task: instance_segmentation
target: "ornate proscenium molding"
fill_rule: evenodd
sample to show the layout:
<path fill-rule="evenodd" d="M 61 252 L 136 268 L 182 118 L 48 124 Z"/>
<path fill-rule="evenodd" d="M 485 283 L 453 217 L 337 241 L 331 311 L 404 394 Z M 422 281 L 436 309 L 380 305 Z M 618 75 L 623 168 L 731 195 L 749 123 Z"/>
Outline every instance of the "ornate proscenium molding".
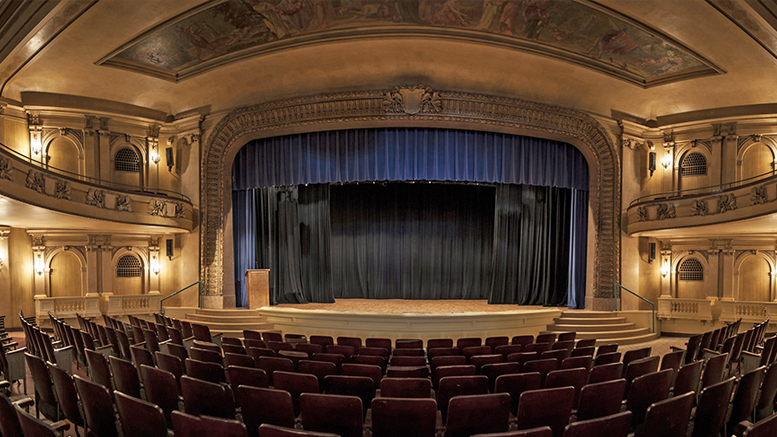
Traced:
<path fill-rule="evenodd" d="M 590 199 L 594 223 L 595 247 L 593 286 L 595 298 L 612 297 L 613 284 L 620 282 L 620 155 L 606 129 L 589 115 L 570 109 L 506 97 L 451 91 L 434 91 L 420 85 L 403 93 L 403 87 L 387 90 L 361 91 L 319 95 L 265 103 L 236 109 L 219 121 L 210 133 L 203 147 L 200 170 L 202 212 L 200 225 L 201 257 L 201 276 L 205 282 L 205 295 L 217 296 L 224 294 L 224 239 L 226 202 L 230 201 L 227 182 L 231 173 L 233 157 L 250 140 L 296 133 L 338 129 L 373 128 L 399 125 L 450 128 L 502 132 L 565 141 L 579 148 L 589 162 L 591 178 Z M 415 103 L 408 106 L 407 92 L 413 100 L 422 89 L 417 113 Z"/>

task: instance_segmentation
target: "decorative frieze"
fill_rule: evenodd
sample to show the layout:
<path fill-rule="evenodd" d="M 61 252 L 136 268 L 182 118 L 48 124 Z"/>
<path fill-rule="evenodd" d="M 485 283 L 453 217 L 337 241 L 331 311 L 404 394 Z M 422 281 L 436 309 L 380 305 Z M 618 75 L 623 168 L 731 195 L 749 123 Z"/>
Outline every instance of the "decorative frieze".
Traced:
<path fill-rule="evenodd" d="M 60 180 L 55 178 L 55 187 L 54 196 L 58 199 L 71 200 L 71 186 L 69 182 Z"/>
<path fill-rule="evenodd" d="M 647 208 L 645 207 L 639 207 L 637 211 L 638 215 L 638 220 L 641 221 L 649 221 L 649 217 Z"/>
<path fill-rule="evenodd" d="M 117 211 L 128 212 L 132 212 L 133 210 L 130 196 L 122 194 L 116 194 L 116 199 L 115 208 Z"/>
<path fill-rule="evenodd" d="M 30 169 L 27 175 L 26 182 L 26 187 L 35 191 L 41 194 L 45 194 L 45 176 L 40 172 Z"/>
<path fill-rule="evenodd" d="M 659 204 L 657 210 L 657 214 L 656 219 L 659 220 L 671 219 L 676 218 L 676 214 L 674 206 L 670 204 Z"/>
<path fill-rule="evenodd" d="M 10 159 L 5 157 L 0 157 L 0 179 L 13 180 L 13 166 Z"/>
<path fill-rule="evenodd" d="M 736 199 L 732 192 L 727 195 L 723 194 L 725 195 L 718 196 L 717 201 L 718 209 L 718 213 L 722 213 L 728 211 L 736 210 L 737 206 Z"/>
<path fill-rule="evenodd" d="M 154 216 L 165 216 L 166 203 L 164 201 L 157 199 L 151 199 L 148 204 L 148 214 Z"/>
<path fill-rule="evenodd" d="M 751 190 L 751 201 L 753 205 L 765 204 L 767 201 L 767 190 L 765 185 L 758 187 L 753 187 Z"/>
<path fill-rule="evenodd" d="M 696 199 L 691 202 L 691 209 L 690 216 L 705 216 L 709 214 L 707 200 L 705 199 Z"/>
<path fill-rule="evenodd" d="M 87 193 L 85 204 L 93 206 L 100 208 L 105 208 L 105 191 L 97 189 L 89 189 Z"/>
<path fill-rule="evenodd" d="M 387 92 L 384 99 L 384 108 L 387 113 L 404 113 L 412 115 L 418 113 L 439 113 L 442 109 L 442 100 L 437 92 L 434 92 L 430 87 L 422 85 L 418 85 L 414 87 L 400 86 L 395 87 L 392 91 Z"/>

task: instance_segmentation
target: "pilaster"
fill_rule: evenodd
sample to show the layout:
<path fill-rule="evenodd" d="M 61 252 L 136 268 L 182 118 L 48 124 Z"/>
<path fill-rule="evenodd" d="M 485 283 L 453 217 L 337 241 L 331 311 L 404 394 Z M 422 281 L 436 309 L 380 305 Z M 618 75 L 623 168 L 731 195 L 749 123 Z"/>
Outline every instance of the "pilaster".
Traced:
<path fill-rule="evenodd" d="M 2 226 L 0 229 L 0 289 L 8 291 L 12 289 L 11 284 L 9 250 L 9 243 L 10 227 Z M 12 308 L 11 297 L 11 292 L 0 292 L 0 308 Z"/>
<path fill-rule="evenodd" d="M 731 240 L 724 240 L 726 246 L 720 253 L 720 264 L 719 268 L 721 281 L 720 286 L 721 291 L 720 294 L 722 296 L 721 301 L 734 301 L 733 293 L 735 282 L 735 274 L 734 267 L 736 251 L 731 246 Z"/>

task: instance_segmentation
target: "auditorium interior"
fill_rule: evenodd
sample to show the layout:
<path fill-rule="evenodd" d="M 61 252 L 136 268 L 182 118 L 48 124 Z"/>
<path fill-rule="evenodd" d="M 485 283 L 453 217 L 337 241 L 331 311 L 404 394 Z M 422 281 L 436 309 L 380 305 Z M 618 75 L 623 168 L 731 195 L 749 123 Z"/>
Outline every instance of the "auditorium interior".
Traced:
<path fill-rule="evenodd" d="M 425 435 L 584 436 L 608 428 L 612 435 L 774 435 L 777 431 L 777 320 L 777 201 L 777 0 L 9 0 L 0 2 L 0 347 L 0 434 L 31 435 L 136 435 L 359 436 Z M 617 396 L 615 410 L 585 411 L 601 383 Z M 256 409 L 255 404 L 285 405 L 290 392 L 291 420 Z M 346 377 L 372 379 L 369 397 L 349 384 Z M 727 396 L 729 411 L 712 411 L 713 396 Z M 151 387 L 166 385 L 173 373 L 172 402 Z M 391 382 L 415 377 L 415 392 Z M 141 425 L 128 418 L 137 413 L 154 417 Z M 530 416 L 552 404 L 555 416 Z M 345 419 L 355 407 L 356 432 Z M 241 375 L 233 367 L 253 367 L 256 373 Z M 509 379 L 537 372 L 537 381 Z"/>

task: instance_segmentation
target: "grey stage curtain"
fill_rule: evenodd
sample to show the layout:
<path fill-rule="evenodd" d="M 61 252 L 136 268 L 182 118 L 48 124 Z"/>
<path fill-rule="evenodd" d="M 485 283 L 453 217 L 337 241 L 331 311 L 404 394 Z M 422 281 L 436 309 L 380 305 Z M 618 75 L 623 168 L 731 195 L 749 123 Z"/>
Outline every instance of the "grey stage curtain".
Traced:
<path fill-rule="evenodd" d="M 491 276 L 491 248 L 493 239 L 494 188 L 490 186 L 390 183 L 331 186 L 331 227 L 332 276 L 338 298 L 453 299 L 485 299 L 489 295 Z"/>
<path fill-rule="evenodd" d="M 507 303 L 525 305 L 542 305 L 551 306 L 566 305 L 569 271 L 570 190 L 526 185 L 509 185 L 501 184 L 497 186 L 495 212 L 493 261 L 493 278 L 489 303 Z"/>

